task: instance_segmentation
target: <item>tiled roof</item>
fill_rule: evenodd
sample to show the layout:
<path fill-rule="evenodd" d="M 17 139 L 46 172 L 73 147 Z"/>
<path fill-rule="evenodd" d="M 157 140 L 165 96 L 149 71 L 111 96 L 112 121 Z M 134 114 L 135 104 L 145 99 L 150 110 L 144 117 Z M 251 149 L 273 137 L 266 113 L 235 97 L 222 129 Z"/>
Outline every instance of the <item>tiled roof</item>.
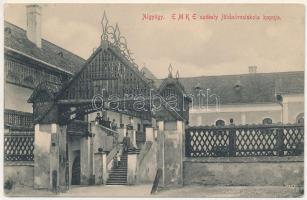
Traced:
<path fill-rule="evenodd" d="M 42 39 L 42 48 L 39 48 L 29 40 L 27 38 L 25 30 L 6 21 L 4 23 L 4 47 L 8 47 L 21 52 L 27 55 L 43 61 L 49 64 L 54 65 L 62 69 L 71 73 L 74 73 L 80 70 L 85 61 L 84 59 L 56 45 L 46 40 Z"/>
<path fill-rule="evenodd" d="M 304 71 L 298 71 L 296 72 L 289 72 L 267 73 L 246 74 L 238 75 L 207 76 L 183 78 L 180 78 L 180 81 L 184 87 L 187 94 L 198 94 L 195 89 L 196 85 L 202 88 L 204 95 L 207 89 L 210 89 L 209 95 L 215 94 L 219 96 L 220 102 L 221 104 L 264 103 L 272 103 L 276 102 L 275 97 L 275 93 L 290 94 L 304 94 Z M 155 80 L 155 84 L 158 88 L 163 80 Z M 209 99 L 209 104 L 215 103 L 215 98 Z M 195 98 L 193 99 L 197 102 L 199 98 Z"/>

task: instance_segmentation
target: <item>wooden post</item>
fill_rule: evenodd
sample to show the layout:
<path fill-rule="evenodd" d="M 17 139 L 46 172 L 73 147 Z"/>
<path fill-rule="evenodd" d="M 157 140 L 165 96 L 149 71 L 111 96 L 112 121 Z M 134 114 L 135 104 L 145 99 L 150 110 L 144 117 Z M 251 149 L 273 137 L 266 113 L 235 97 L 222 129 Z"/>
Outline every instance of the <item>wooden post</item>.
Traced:
<path fill-rule="evenodd" d="M 236 155 L 236 147 L 235 149 L 236 141 L 236 134 L 235 127 L 232 127 L 229 131 L 229 157 L 235 157 Z"/>
<path fill-rule="evenodd" d="M 278 156 L 284 156 L 284 148 L 283 139 L 284 141 L 283 132 L 283 127 L 281 127 L 277 129 L 277 140 L 276 140 Z"/>
<path fill-rule="evenodd" d="M 190 134 L 189 130 L 185 130 L 185 156 L 187 157 L 191 157 L 191 141 Z"/>

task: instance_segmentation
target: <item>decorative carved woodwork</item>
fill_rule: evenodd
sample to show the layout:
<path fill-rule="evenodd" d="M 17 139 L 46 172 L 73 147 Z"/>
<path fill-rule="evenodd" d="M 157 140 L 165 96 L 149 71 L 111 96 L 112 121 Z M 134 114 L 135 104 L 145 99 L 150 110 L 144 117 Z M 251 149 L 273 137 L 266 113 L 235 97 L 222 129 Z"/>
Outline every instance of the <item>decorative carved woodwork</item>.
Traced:
<path fill-rule="evenodd" d="M 172 71 L 172 67 L 170 64 L 169 69 L 169 73 L 168 78 L 164 79 L 162 83 L 159 88 L 159 93 L 167 103 L 165 105 L 166 109 L 167 109 L 171 112 L 173 112 L 177 114 L 172 116 L 171 116 L 169 112 L 164 111 L 160 112 L 157 114 L 157 118 L 163 120 L 184 120 L 188 121 L 189 117 L 189 106 L 190 100 L 186 94 L 183 85 L 180 83 L 179 78 L 179 74 L 177 70 L 176 77 L 177 78 L 173 78 Z"/>
<path fill-rule="evenodd" d="M 47 81 L 56 83 L 60 83 L 65 80 L 67 79 L 67 75 L 62 74 L 45 69 L 42 67 L 33 63 L 29 63 L 23 60 L 19 60 L 7 55 L 6 55 L 4 60 L 5 70 L 5 76 L 6 82 L 26 87 L 33 89 L 37 86 L 42 82 Z"/>
<path fill-rule="evenodd" d="M 101 44 L 90 57 L 79 72 L 66 84 L 64 84 L 60 90 L 49 94 L 53 94 L 54 100 L 60 110 L 59 118 L 65 120 L 72 120 L 76 112 L 85 114 L 96 111 L 98 109 L 106 109 L 136 117 L 143 119 L 151 119 L 152 114 L 151 103 L 151 94 L 158 94 L 158 90 L 153 86 L 153 81 L 146 78 L 142 72 L 138 70 L 138 66 L 131 57 L 131 53 L 127 48 L 126 40 L 120 33 L 118 26 L 114 27 L 110 26 L 104 13 L 102 21 L 103 31 Z M 92 105 L 92 100 L 96 98 L 101 99 L 103 107 L 98 108 Z M 176 115 L 180 120 L 184 119 L 180 113 L 166 113 L 170 116 Z M 140 103 L 142 109 L 135 109 L 136 103 Z M 164 99 L 162 99 L 162 106 L 167 106 Z M 45 105 L 47 109 L 41 111 L 50 110 L 49 105 Z M 35 105 L 36 112 L 41 112 Z M 41 98 L 37 94 L 35 98 Z M 73 107 L 77 111 L 72 111 Z M 31 102 L 35 101 L 32 97 Z"/>
<path fill-rule="evenodd" d="M 18 111 L 6 109 L 4 111 L 4 122 L 6 126 L 13 127 L 18 127 L 22 128 L 23 127 L 32 128 L 33 126 L 33 114 L 31 113 Z"/>
<path fill-rule="evenodd" d="M 54 83 L 46 81 L 39 84 L 35 90 L 33 92 L 31 96 L 28 100 L 28 103 L 33 103 L 33 112 L 34 120 L 33 118 L 34 123 L 40 122 L 41 123 L 54 123 L 59 122 L 58 111 L 58 106 L 56 103 L 56 96 L 61 89 L 61 85 L 59 84 Z"/>

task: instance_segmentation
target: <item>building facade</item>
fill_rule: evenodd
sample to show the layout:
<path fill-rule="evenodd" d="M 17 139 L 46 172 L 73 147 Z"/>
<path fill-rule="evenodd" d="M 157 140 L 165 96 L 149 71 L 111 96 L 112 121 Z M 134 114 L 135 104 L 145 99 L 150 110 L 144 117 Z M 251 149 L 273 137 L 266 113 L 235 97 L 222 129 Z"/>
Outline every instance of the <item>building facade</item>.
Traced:
<path fill-rule="evenodd" d="M 304 123 L 304 72 L 289 72 L 263 73 L 253 73 L 238 75 L 214 76 L 187 78 L 183 78 L 180 80 L 187 92 L 193 100 L 190 110 L 190 119 L 189 121 L 191 126 L 205 126 L 226 125 L 230 125 L 230 119 L 233 119 L 233 123 L 237 125 L 258 124 L 273 124 Z"/>
<path fill-rule="evenodd" d="M 65 191 L 72 185 L 122 185 L 148 182 L 152 183 L 155 177 L 161 176 L 163 186 L 178 186 L 184 184 L 184 169 L 194 168 L 188 163 L 197 157 L 276 156 L 296 156 L 302 154 L 303 129 L 302 125 L 283 126 L 288 123 L 304 123 L 303 72 L 293 72 L 258 74 L 255 67 L 250 68 L 251 73 L 243 75 L 180 78 L 178 73 L 173 77 L 171 65 L 168 77 L 159 81 L 148 71 L 140 70 L 131 57 L 127 45 L 120 42 L 122 38 L 118 26 L 110 26 L 105 14 L 102 19 L 102 33 L 100 45 L 86 61 L 79 57 L 47 41 L 40 38 L 41 8 L 35 4 L 27 7 L 28 26 L 26 31 L 6 22 L 5 27 L 5 160 L 5 181 L 13 177 L 20 182 L 27 182 L 36 189 L 49 189 L 55 191 Z M 265 126 L 239 127 L 237 136 L 233 125 L 250 125 L 253 124 L 282 124 L 271 128 L 268 132 Z M 285 166 L 277 177 L 287 174 L 289 166 Z M 118 124 L 115 129 L 109 124 L 113 121 Z M 202 126 L 215 126 L 211 130 Z M 240 140 L 235 148 L 235 140 Z M 301 174 L 302 169 L 301 164 L 298 168 Z M 233 126 L 219 128 L 229 124 Z M 297 183 L 300 178 L 291 181 Z M 206 169 L 198 166 L 197 170 Z"/>
<path fill-rule="evenodd" d="M 44 81 L 49 81 L 55 83 L 61 84 L 69 80 L 82 66 L 85 60 L 78 56 L 48 41 L 41 38 L 41 7 L 36 5 L 31 5 L 27 7 L 27 29 L 25 30 L 10 23 L 5 21 L 4 24 L 4 62 L 5 86 L 4 84 L 5 94 L 4 104 L 5 112 L 5 124 L 12 126 L 29 126 L 25 124 L 21 124 L 23 120 L 28 121 L 32 121 L 31 114 L 33 112 L 32 105 L 26 102 L 32 93 L 34 88 Z"/>

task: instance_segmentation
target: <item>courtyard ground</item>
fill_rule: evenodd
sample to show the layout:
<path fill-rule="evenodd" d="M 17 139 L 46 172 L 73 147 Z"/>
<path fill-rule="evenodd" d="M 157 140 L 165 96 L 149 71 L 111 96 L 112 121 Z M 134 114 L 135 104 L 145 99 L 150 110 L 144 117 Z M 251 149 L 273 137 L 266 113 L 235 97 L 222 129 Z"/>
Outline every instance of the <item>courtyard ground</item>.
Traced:
<path fill-rule="evenodd" d="M 213 198 L 222 197 L 269 197 L 273 198 L 282 197 L 298 197 L 302 196 L 302 189 L 295 187 L 287 187 L 267 186 L 263 187 L 257 186 L 253 187 L 239 186 L 232 187 L 228 186 L 188 186 L 180 188 L 176 188 L 168 189 L 161 190 L 153 195 L 150 195 L 151 185 L 138 185 L 136 186 L 103 186 L 73 187 L 68 191 L 64 193 L 55 194 L 51 192 L 44 190 L 34 190 L 30 188 L 24 187 L 18 187 L 13 190 L 5 195 L 10 196 L 41 196 L 74 197 L 215 197 Z"/>

